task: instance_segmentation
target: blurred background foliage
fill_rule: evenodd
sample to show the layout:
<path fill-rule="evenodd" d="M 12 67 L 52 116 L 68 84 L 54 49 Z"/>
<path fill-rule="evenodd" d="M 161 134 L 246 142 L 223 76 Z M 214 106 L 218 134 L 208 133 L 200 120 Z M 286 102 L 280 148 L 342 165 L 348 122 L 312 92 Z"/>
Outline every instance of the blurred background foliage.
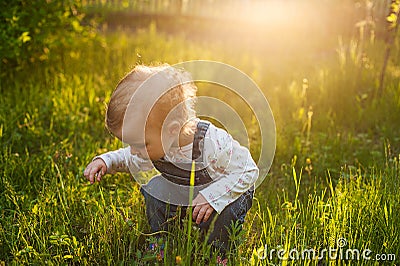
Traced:
<path fill-rule="evenodd" d="M 1 21 L 0 31 L 2 43 L 0 47 L 0 56 L 2 60 L 2 73 L 4 76 L 6 68 L 15 68 L 18 70 L 22 68 L 34 65 L 38 61 L 45 61 L 57 56 L 54 50 L 58 51 L 65 45 L 72 42 L 78 33 L 88 32 L 82 27 L 81 22 L 83 15 L 78 11 L 81 6 L 80 1 L 29 1 L 17 0 L 15 1 L 1 1 L 0 17 Z"/>

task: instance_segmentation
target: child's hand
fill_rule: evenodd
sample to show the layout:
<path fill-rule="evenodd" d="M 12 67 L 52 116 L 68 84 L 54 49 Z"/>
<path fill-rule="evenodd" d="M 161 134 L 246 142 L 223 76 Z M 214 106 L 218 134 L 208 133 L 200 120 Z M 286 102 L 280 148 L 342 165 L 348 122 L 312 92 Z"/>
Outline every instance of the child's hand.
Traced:
<path fill-rule="evenodd" d="M 196 224 L 200 224 L 202 221 L 205 222 L 208 220 L 212 213 L 213 213 L 214 209 L 207 201 L 204 197 L 204 196 L 199 193 L 196 197 L 192 202 L 193 207 L 194 207 L 193 211 L 193 215 L 192 216 L 194 220 L 195 218 Z"/>
<path fill-rule="evenodd" d="M 90 163 L 88 165 L 84 171 L 84 175 L 90 182 L 92 184 L 96 181 L 100 182 L 101 181 L 101 177 L 107 172 L 107 167 L 105 163 L 102 159 L 99 158 L 94 160 Z"/>

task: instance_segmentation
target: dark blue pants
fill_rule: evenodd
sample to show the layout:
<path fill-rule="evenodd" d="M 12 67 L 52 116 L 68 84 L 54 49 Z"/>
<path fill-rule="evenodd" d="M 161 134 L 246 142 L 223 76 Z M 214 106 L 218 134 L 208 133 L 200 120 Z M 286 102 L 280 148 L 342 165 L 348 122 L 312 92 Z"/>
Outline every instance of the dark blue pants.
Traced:
<path fill-rule="evenodd" d="M 239 225 L 243 224 L 246 214 L 252 205 L 253 194 L 254 194 L 253 190 L 248 190 L 236 200 L 230 204 L 218 215 L 215 210 L 207 222 L 203 222 L 198 225 L 204 235 L 209 233 L 209 234 L 208 243 L 212 244 L 218 248 L 223 253 L 229 249 L 229 231 L 228 229 L 232 223 L 239 223 Z M 144 196 L 146 205 L 146 213 L 152 232 L 164 231 L 168 231 L 170 224 L 167 220 L 176 216 L 179 214 L 178 205 L 168 203 L 156 198 L 149 193 L 142 186 L 141 191 Z M 181 208 L 181 219 L 185 216 L 187 207 L 183 206 Z M 213 230 L 209 232 L 210 226 L 213 221 Z"/>

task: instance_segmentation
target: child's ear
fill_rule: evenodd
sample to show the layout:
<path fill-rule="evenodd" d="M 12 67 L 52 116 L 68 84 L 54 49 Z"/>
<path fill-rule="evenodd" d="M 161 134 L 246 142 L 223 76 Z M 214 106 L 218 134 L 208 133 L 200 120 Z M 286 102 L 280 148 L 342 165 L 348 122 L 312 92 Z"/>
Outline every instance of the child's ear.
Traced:
<path fill-rule="evenodd" d="M 172 136 L 176 136 L 179 135 L 181 128 L 181 126 L 179 122 L 175 121 L 174 121 L 170 123 L 167 128 L 167 133 Z"/>

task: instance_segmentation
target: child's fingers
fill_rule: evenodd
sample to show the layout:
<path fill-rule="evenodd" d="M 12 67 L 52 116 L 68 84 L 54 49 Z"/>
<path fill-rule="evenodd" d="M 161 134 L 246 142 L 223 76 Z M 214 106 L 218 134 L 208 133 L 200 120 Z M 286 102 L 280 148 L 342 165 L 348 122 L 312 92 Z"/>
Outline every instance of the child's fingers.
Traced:
<path fill-rule="evenodd" d="M 101 165 L 98 172 L 97 173 L 97 181 L 99 181 L 100 182 L 102 177 L 105 175 L 106 171 L 106 166 L 102 165 Z"/>
<path fill-rule="evenodd" d="M 88 165 L 87 166 L 84 171 L 83 173 L 86 178 L 88 179 L 90 175 L 90 174 L 92 171 L 94 167 L 93 164 L 93 162 Z"/>
<path fill-rule="evenodd" d="M 205 205 L 203 205 L 199 211 L 196 219 L 196 223 L 199 224 L 200 224 L 203 219 L 203 217 L 204 217 L 207 210 Z"/>
<path fill-rule="evenodd" d="M 95 174 L 96 178 L 97 181 L 100 182 L 103 175 L 103 170 L 102 169 L 100 170 Z"/>
<path fill-rule="evenodd" d="M 197 219 L 197 218 L 201 209 L 202 209 L 203 205 L 201 204 L 200 203 L 198 199 L 198 195 L 192 202 L 192 204 L 194 208 L 193 207 L 193 212 L 192 216 L 193 220 L 195 220 L 197 224 Z"/>
<path fill-rule="evenodd" d="M 193 210 L 193 214 L 192 215 L 193 219 L 197 219 L 197 217 L 201 208 L 201 205 L 196 205 Z M 193 204 L 195 204 L 194 202 Z"/>
<path fill-rule="evenodd" d="M 98 168 L 96 167 L 92 167 L 90 170 L 89 177 L 90 178 L 88 178 L 91 184 L 93 184 L 95 180 L 95 176 L 98 171 Z"/>
<path fill-rule="evenodd" d="M 83 173 L 87 180 L 92 184 L 96 181 L 100 182 L 102 177 L 106 172 L 106 166 L 103 164 L 93 161 L 87 166 Z"/>
<path fill-rule="evenodd" d="M 213 212 L 214 210 L 211 205 L 207 204 L 200 204 L 202 205 L 197 205 L 194 207 L 192 216 L 196 223 L 199 224 L 203 221 L 204 222 L 206 222 L 209 218 Z"/>
<path fill-rule="evenodd" d="M 89 179 L 90 170 L 89 166 L 87 167 L 86 168 L 83 173 L 83 175 L 87 178 L 85 179 Z"/>
<path fill-rule="evenodd" d="M 209 208 L 208 208 L 203 218 L 203 222 L 206 222 L 209 218 L 213 212 L 215 210 L 211 207 Z"/>
<path fill-rule="evenodd" d="M 94 181 L 94 179 L 93 181 L 94 175 L 93 171 L 92 173 L 92 168 L 89 172 L 89 175 L 88 173 L 87 178 L 92 185 Z"/>

